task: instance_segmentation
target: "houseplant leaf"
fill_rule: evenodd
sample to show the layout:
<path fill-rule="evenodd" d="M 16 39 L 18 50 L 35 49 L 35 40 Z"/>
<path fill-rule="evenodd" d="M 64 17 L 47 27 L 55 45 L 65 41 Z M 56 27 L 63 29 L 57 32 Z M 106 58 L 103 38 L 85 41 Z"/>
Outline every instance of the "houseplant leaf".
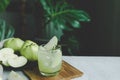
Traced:
<path fill-rule="evenodd" d="M 90 17 L 89 16 L 86 12 L 81 10 L 77 10 L 74 8 L 64 0 L 59 0 L 61 1 L 57 0 L 39 0 L 39 1 L 43 7 L 45 13 L 43 14 L 45 14 L 44 18 L 45 16 L 44 27 L 48 26 L 47 27 L 47 28 L 45 32 L 48 32 L 44 34 L 50 34 L 51 32 L 51 35 L 56 35 L 56 31 L 59 30 L 62 32 L 62 30 L 64 30 L 71 31 L 75 29 L 73 28 L 81 28 L 80 22 L 88 22 L 90 21 Z M 50 28 L 51 26 L 52 28 Z M 50 29 L 48 29 L 49 27 Z M 53 29 L 55 30 L 51 30 Z M 54 32 L 55 31 L 55 34 Z"/>
<path fill-rule="evenodd" d="M 0 12 L 2 12 L 6 9 L 10 2 L 10 0 L 0 0 Z"/>
<path fill-rule="evenodd" d="M 1 19 L 0 20 L 0 41 L 8 38 L 13 37 L 14 33 L 15 33 L 15 29 L 13 28 L 14 27 L 6 23 L 7 22 Z"/>

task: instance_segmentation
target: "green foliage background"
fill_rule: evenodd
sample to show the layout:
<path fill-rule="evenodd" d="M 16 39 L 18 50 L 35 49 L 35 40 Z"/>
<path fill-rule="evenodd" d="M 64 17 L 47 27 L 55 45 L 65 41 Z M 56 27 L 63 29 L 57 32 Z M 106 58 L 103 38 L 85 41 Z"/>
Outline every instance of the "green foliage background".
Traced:
<path fill-rule="evenodd" d="M 61 27 L 61 29 L 65 30 L 69 30 L 69 31 L 73 29 L 71 28 L 79 28 L 81 27 L 80 22 L 88 22 L 90 21 L 90 17 L 86 12 L 82 10 L 78 10 L 74 8 L 73 7 L 72 5 L 68 4 L 69 3 L 64 0 L 39 0 L 39 1 L 41 4 L 44 10 L 45 14 L 44 18 L 45 17 L 46 18 L 45 25 L 49 24 L 49 22 L 51 22 L 55 25 L 53 25 L 57 30 L 57 27 Z"/>
<path fill-rule="evenodd" d="M 10 0 L 0 0 L 0 12 L 6 11 L 5 10 L 10 2 Z"/>

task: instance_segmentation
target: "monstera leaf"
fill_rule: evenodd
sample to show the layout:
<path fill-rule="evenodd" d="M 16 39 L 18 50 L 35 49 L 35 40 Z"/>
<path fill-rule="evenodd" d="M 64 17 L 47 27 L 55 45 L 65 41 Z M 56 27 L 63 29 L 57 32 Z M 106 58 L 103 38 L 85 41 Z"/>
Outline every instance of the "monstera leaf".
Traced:
<path fill-rule="evenodd" d="M 49 22 L 52 22 L 53 23 L 55 28 L 57 29 L 57 27 L 61 27 L 61 29 L 68 30 L 72 30 L 74 28 L 79 28 L 81 27 L 80 22 L 86 22 L 90 21 L 90 17 L 85 11 L 81 10 L 79 10 L 75 9 L 64 0 L 39 0 L 42 5 L 45 12 L 46 23 L 44 24 L 49 24 Z"/>

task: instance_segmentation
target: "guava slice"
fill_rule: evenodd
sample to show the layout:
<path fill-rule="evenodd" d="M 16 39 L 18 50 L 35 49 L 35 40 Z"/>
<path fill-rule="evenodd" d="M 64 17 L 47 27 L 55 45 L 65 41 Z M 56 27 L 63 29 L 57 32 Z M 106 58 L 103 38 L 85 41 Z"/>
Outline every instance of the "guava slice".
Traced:
<path fill-rule="evenodd" d="M 16 68 L 24 66 L 27 62 L 27 59 L 23 56 L 18 56 L 20 57 L 10 58 L 8 60 L 8 64 L 12 67 Z"/>
<path fill-rule="evenodd" d="M 5 57 L 0 58 L 3 60 L 1 60 L 3 65 L 6 66 L 11 66 L 8 64 L 8 60 L 11 59 L 18 57 L 16 54 L 9 54 L 7 53 L 3 55 Z"/>
<path fill-rule="evenodd" d="M 13 58 L 18 56 L 15 54 L 14 55 L 14 50 L 10 48 L 4 48 L 0 50 L 0 61 L 1 61 L 3 65 L 8 66 L 9 66 L 8 61 L 9 58 Z"/>
<path fill-rule="evenodd" d="M 18 73 L 14 71 L 11 71 L 8 76 L 8 80 L 25 80 L 24 77 L 23 77 Z"/>
<path fill-rule="evenodd" d="M 48 50 L 54 49 L 57 45 L 58 41 L 57 37 L 55 36 L 53 37 L 49 40 L 49 42 L 43 47 L 46 48 Z"/>
<path fill-rule="evenodd" d="M 12 48 L 3 48 L 1 49 L 0 50 L 0 54 L 8 53 L 12 53 L 13 55 L 14 51 Z"/>
<path fill-rule="evenodd" d="M 0 80 L 3 80 L 3 68 L 1 64 L 0 67 Z"/>

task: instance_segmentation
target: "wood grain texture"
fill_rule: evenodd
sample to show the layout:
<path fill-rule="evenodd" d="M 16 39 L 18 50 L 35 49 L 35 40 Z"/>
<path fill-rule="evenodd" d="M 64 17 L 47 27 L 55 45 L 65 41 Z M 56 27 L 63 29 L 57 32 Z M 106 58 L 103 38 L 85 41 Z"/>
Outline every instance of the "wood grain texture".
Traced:
<path fill-rule="evenodd" d="M 39 71 L 37 66 L 31 67 L 32 68 L 27 68 L 23 70 L 26 75 L 32 80 L 70 80 L 77 77 L 81 77 L 83 74 L 83 72 L 82 72 L 71 65 L 64 61 L 63 60 L 62 67 L 62 68 L 60 72 L 57 76 L 51 77 L 44 77 L 40 75 Z"/>

